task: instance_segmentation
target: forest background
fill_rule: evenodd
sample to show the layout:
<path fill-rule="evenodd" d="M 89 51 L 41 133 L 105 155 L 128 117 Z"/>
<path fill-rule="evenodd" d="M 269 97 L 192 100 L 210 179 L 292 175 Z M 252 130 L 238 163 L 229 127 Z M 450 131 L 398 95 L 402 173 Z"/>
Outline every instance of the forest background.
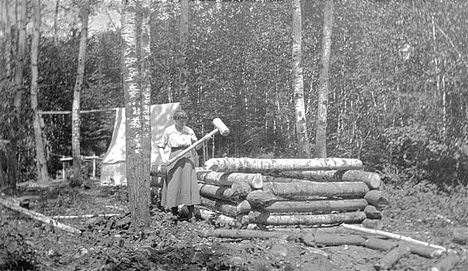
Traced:
<path fill-rule="evenodd" d="M 329 157 L 359 158 L 369 171 L 376 171 L 396 184 L 410 180 L 417 182 L 428 181 L 446 188 L 468 184 L 468 132 L 467 47 L 468 4 L 463 1 L 371 1 L 348 0 L 335 2 L 329 81 L 330 89 L 328 105 L 327 148 Z M 236 2 L 190 1 L 188 48 L 186 54 L 188 96 L 180 97 L 179 58 L 181 54 L 179 39 L 180 4 L 176 2 L 152 2 L 151 27 L 151 102 L 155 104 L 187 100 L 184 108 L 190 115 L 189 124 L 200 138 L 212 128 L 211 120 L 219 116 L 231 130 L 231 135 L 225 138 L 217 137 L 208 150 L 210 156 L 289 158 L 297 156 L 292 68 L 292 8 L 290 1 Z M 71 1 L 62 0 L 57 13 L 55 1 L 43 1 L 42 6 L 43 18 L 39 54 L 39 88 L 38 105 L 41 111 L 70 111 L 72 106 L 80 37 L 79 7 Z M 122 79 L 122 42 L 117 18 L 104 30 L 90 32 L 87 48 L 86 70 L 81 100 L 81 110 L 124 107 Z M 302 28 L 304 86 L 307 126 L 313 156 L 316 124 L 318 88 L 321 65 L 323 10 L 323 1 L 302 1 Z M 19 181 L 35 179 L 36 169 L 32 113 L 27 90 L 21 108 L 21 119 L 16 121 L 14 115 L 15 87 L 3 68 L 0 72 L 0 137 L 9 140 L 11 125 L 19 125 L 18 151 Z M 71 114 L 43 115 L 43 128 L 49 173 L 54 174 L 61 168 L 60 157 L 71 154 L 72 141 Z M 83 114 L 81 121 L 81 146 L 83 155 L 104 155 L 110 142 L 115 116 L 111 111 Z M 91 16 L 113 15 L 119 9 L 119 1 L 102 1 L 92 3 Z M 9 60 L 5 58 L 6 43 L 2 42 L 0 62 L 5 68 Z M 30 69 L 25 69 L 24 89 L 29 89 Z M 54 14 L 58 14 L 58 24 L 54 24 Z"/>

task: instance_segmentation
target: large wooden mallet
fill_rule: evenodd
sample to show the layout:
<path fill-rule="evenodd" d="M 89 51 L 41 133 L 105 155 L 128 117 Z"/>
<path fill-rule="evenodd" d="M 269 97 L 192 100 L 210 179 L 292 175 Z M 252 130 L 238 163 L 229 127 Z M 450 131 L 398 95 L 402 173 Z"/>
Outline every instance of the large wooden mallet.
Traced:
<path fill-rule="evenodd" d="M 223 136 L 227 136 L 230 132 L 227 126 L 223 123 L 221 119 L 215 118 L 212 122 L 215 127 L 215 129 L 188 147 L 177 155 L 170 159 L 166 164 L 160 165 L 153 165 L 151 168 L 151 176 L 156 176 L 163 177 L 167 172 L 167 167 L 178 160 L 193 149 L 204 142 L 209 140 L 214 135 L 219 132 Z"/>

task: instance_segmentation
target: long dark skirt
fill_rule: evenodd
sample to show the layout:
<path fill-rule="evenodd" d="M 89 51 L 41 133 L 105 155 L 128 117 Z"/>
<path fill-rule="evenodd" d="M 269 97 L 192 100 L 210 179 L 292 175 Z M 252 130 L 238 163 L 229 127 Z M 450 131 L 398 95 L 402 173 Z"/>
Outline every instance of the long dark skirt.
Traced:
<path fill-rule="evenodd" d="M 164 181 L 162 193 L 161 205 L 167 208 L 175 207 L 181 205 L 191 205 L 200 204 L 200 196 L 195 169 L 195 165 L 191 158 L 190 152 L 168 167 L 166 180 Z M 175 156 L 183 150 L 177 150 L 170 153 L 170 158 Z"/>

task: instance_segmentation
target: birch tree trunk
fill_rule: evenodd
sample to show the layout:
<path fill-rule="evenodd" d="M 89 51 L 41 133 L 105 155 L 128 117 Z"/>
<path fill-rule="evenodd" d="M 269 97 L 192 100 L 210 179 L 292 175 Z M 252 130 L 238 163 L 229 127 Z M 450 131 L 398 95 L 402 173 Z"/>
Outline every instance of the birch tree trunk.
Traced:
<path fill-rule="evenodd" d="M 292 66 L 293 74 L 294 94 L 296 122 L 296 131 L 298 154 L 298 158 L 310 158 L 310 151 L 305 110 L 303 82 L 302 59 L 302 24 L 301 5 L 300 0 L 293 0 L 293 41 L 292 56 L 293 68 Z"/>
<path fill-rule="evenodd" d="M 57 46 L 58 42 L 58 15 L 60 4 L 60 0 L 56 0 L 55 10 L 54 17 L 54 42 Z"/>
<path fill-rule="evenodd" d="M 38 178 L 39 182 L 46 182 L 50 180 L 47 169 L 46 157 L 45 155 L 43 137 L 40 122 L 40 116 L 38 112 L 38 62 L 40 34 L 41 16 L 40 4 L 40 0 L 34 0 L 34 29 L 31 46 L 31 106 L 34 116 L 33 124 L 35 137 L 36 149 L 36 163 L 38 174 Z"/>
<path fill-rule="evenodd" d="M 146 1 L 128 1 L 124 0 L 122 3 L 123 12 L 121 17 L 122 23 L 123 55 L 123 77 L 126 118 L 126 170 L 130 207 L 134 227 L 142 228 L 150 225 L 151 219 L 149 210 L 150 198 L 150 105 L 149 70 L 149 54 L 150 50 L 149 43 L 149 6 Z"/>
<path fill-rule="evenodd" d="M 189 0 L 180 0 L 181 6 L 180 29 L 180 36 L 179 47 L 180 51 L 179 64 L 179 98 L 181 105 L 181 107 L 185 107 L 188 101 L 188 81 L 187 83 L 188 75 L 188 69 L 186 61 L 187 55 L 188 32 L 189 10 Z"/>
<path fill-rule="evenodd" d="M 87 37 L 88 33 L 88 23 L 90 8 L 90 0 L 85 0 L 81 5 L 80 17 L 82 26 L 79 49 L 78 62 L 77 74 L 74 89 L 74 93 L 72 109 L 72 145 L 73 167 L 74 179 L 72 183 L 75 186 L 81 186 L 82 182 L 81 166 L 82 160 L 81 161 L 80 134 L 80 126 L 81 122 L 80 109 L 81 95 L 85 70 Z"/>
<path fill-rule="evenodd" d="M 316 154 L 318 157 L 325 158 L 327 157 L 326 139 L 327 123 L 328 93 L 329 95 L 329 72 L 331 49 L 331 40 L 333 24 L 333 0 L 328 0 L 325 2 L 324 11 L 323 36 L 322 45 L 322 70 L 319 81 L 320 82 L 319 91 L 317 117 L 316 132 Z"/>

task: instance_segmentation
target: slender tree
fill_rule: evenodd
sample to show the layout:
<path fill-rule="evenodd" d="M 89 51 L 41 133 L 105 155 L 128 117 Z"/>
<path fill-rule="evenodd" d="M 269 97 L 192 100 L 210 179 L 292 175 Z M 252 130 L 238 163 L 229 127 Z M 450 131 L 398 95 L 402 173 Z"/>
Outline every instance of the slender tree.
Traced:
<path fill-rule="evenodd" d="M 58 43 L 58 16 L 60 4 L 60 0 L 56 0 L 55 10 L 54 17 L 54 41 L 57 46 Z"/>
<path fill-rule="evenodd" d="M 300 0 L 293 0 L 292 5 L 293 3 L 293 45 L 292 49 L 293 73 L 294 93 L 296 124 L 296 133 L 298 149 L 298 157 L 303 158 L 310 158 L 310 151 L 305 110 L 304 95 L 302 60 L 302 24 L 301 5 Z"/>
<path fill-rule="evenodd" d="M 74 92 L 72 110 L 72 147 L 73 167 L 74 179 L 71 185 L 80 186 L 82 182 L 81 164 L 80 131 L 80 125 L 81 121 L 80 112 L 81 95 L 85 70 L 86 54 L 86 50 L 88 31 L 88 21 L 90 9 L 90 0 L 83 1 L 80 8 L 81 31 L 78 60 L 78 65 L 76 79 L 74 88 Z"/>
<path fill-rule="evenodd" d="M 180 51 L 179 64 L 179 97 L 181 106 L 186 106 L 188 99 L 188 81 L 187 83 L 188 75 L 188 69 L 186 61 L 187 57 L 188 36 L 189 26 L 188 28 L 189 18 L 189 4 L 188 0 L 181 0 L 181 7 L 180 28 L 179 47 Z"/>
<path fill-rule="evenodd" d="M 36 151 L 36 163 L 38 174 L 38 178 L 40 182 L 47 182 L 50 180 L 47 169 L 46 157 L 45 153 L 43 136 L 41 126 L 41 121 L 40 116 L 38 113 L 38 62 L 40 34 L 41 17 L 40 0 L 34 0 L 34 28 L 32 40 L 31 45 L 31 85 L 30 89 L 31 95 L 31 106 L 34 116 L 33 124 L 35 137 Z"/>
<path fill-rule="evenodd" d="M 317 123 L 316 124 L 316 154 L 318 157 L 325 158 L 327 157 L 326 139 L 327 123 L 328 96 L 329 92 L 329 73 L 331 49 L 331 40 L 333 24 L 333 9 L 334 7 L 333 0 L 325 0 L 324 11 L 323 31 L 322 44 L 322 59 L 321 57 L 322 68 L 319 81 L 318 98 Z"/>
<path fill-rule="evenodd" d="M 126 171 L 130 208 L 132 215 L 134 226 L 140 228 L 149 225 L 151 221 L 149 209 L 150 199 L 150 100 L 149 73 L 149 54 L 150 50 L 149 45 L 149 7 L 148 3 L 144 1 L 124 0 L 122 6 L 123 10 L 121 20 L 122 20 L 123 58 L 123 75 L 126 121 Z"/>
<path fill-rule="evenodd" d="M 14 52 L 11 61 L 14 61 L 14 69 L 10 69 L 14 74 L 15 93 L 14 102 L 14 110 L 12 126 L 10 130 L 10 137 L 11 139 L 9 149 L 9 157 L 14 157 L 14 159 L 9 159 L 8 167 L 9 183 L 14 186 L 16 182 L 18 174 L 18 161 L 17 157 L 18 141 L 21 119 L 21 108 L 24 91 L 25 93 L 24 80 L 24 70 L 26 54 L 26 24 L 28 9 L 27 0 L 15 1 L 16 19 L 16 24 L 12 33 L 9 28 L 8 33 L 12 36 L 10 40 L 10 50 Z M 9 5 L 8 1 L 5 5 Z M 11 64 L 7 69 L 11 68 Z"/>

